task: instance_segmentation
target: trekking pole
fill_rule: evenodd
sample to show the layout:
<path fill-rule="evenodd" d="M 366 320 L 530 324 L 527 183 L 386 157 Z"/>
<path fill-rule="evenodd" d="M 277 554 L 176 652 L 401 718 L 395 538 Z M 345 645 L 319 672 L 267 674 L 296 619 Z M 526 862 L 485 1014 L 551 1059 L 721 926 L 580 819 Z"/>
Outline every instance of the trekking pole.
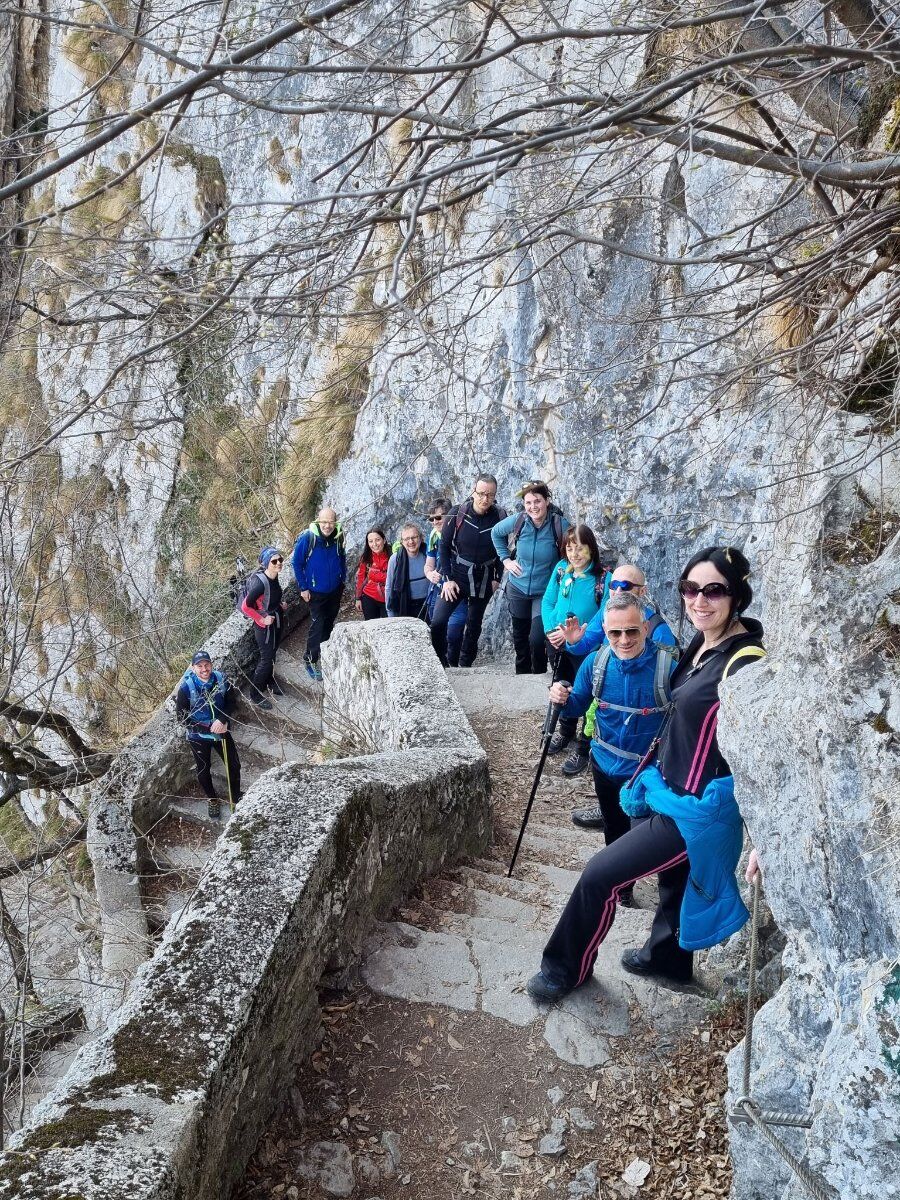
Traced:
<path fill-rule="evenodd" d="M 225 769 L 230 811 L 233 813 L 235 808 L 231 782 L 228 758 L 227 740 L 227 735 L 222 736 L 222 744 L 223 760 Z"/>
<path fill-rule="evenodd" d="M 559 703 L 549 702 L 542 730 L 542 750 L 532 787 L 526 806 L 522 822 L 515 847 L 508 870 L 507 877 L 511 877 L 521 845 L 549 750 L 550 743 L 564 705 Z M 564 651 L 560 651 L 557 655 L 551 679 L 551 688 L 555 682 Z"/>

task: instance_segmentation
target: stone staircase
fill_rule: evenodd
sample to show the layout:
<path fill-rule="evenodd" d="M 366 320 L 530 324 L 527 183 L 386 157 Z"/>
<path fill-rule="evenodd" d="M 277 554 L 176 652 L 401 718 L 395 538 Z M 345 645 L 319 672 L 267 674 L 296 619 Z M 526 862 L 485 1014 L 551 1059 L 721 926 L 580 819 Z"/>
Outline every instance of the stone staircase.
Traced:
<path fill-rule="evenodd" d="M 585 1067 L 601 1066 L 609 1060 L 612 1040 L 629 1036 L 637 1023 L 652 1025 L 665 1040 L 696 1024 L 707 1011 L 709 999 L 697 986 L 667 986 L 626 973 L 619 964 L 623 950 L 641 945 L 649 932 L 656 895 L 655 882 L 642 880 L 636 887 L 637 908 L 619 908 L 612 930 L 600 950 L 593 980 L 550 1009 L 537 1005 L 524 991 L 524 983 L 539 968 L 542 949 L 584 865 L 602 844 L 602 834 L 577 828 L 570 821 L 571 807 L 592 802 L 588 775 L 570 782 L 560 775 L 558 763 L 549 759 L 540 793 L 520 851 L 514 878 L 506 877 L 513 823 L 498 812 L 496 836 L 487 858 L 470 862 L 432 881 L 400 913 L 401 919 L 379 925 L 367 944 L 362 970 L 363 981 L 377 993 L 414 1002 L 443 1005 L 463 1011 L 485 1013 L 520 1027 L 539 1022 L 543 1038 L 561 1061 Z M 452 673 L 457 693 L 478 733 L 481 716 L 505 716 L 519 728 L 533 728 L 534 763 L 522 764 L 521 785 L 526 796 L 537 757 L 536 739 L 546 703 L 546 680 L 505 675 L 506 667 Z"/>
<path fill-rule="evenodd" d="M 319 744 L 321 728 L 321 686 L 308 677 L 303 660 L 307 624 L 306 620 L 279 647 L 275 675 L 285 694 L 271 697 L 272 711 L 261 710 L 241 696 L 232 717 L 231 728 L 241 760 L 241 786 L 244 791 L 266 771 L 284 762 L 307 762 Z M 193 776 L 188 790 L 170 796 L 167 814 L 145 835 L 147 862 L 141 883 L 151 932 L 159 935 L 168 922 L 182 912 L 190 898 L 230 814 L 227 799 L 228 791 L 224 766 L 216 754 L 213 758 L 213 781 L 222 800 L 220 819 L 214 820 L 207 815 L 207 802 Z"/>

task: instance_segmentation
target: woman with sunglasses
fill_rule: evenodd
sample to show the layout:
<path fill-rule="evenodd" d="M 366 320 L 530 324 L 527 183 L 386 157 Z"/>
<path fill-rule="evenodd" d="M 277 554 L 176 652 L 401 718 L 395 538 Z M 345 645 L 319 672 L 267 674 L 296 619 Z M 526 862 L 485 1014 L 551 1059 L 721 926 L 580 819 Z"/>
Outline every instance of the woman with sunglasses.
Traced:
<path fill-rule="evenodd" d="M 621 964 L 628 972 L 686 983 L 692 978 L 692 952 L 724 940 L 742 926 L 748 917 L 733 876 L 743 843 L 743 830 L 734 798 L 732 775 L 716 741 L 720 682 L 764 655 L 761 623 L 744 615 L 752 599 L 749 563 L 737 548 L 712 546 L 693 556 L 678 580 L 683 612 L 697 631 L 670 680 L 674 707 L 661 737 L 657 766 L 643 766 L 620 796 L 623 809 L 638 820 L 627 833 L 589 861 L 546 947 L 540 972 L 527 983 L 528 994 L 541 1001 L 555 1001 L 590 979 L 600 946 L 611 928 L 619 895 L 647 875 L 659 875 L 659 902 L 648 940 L 641 949 L 625 951 Z"/>
<path fill-rule="evenodd" d="M 259 652 L 259 660 L 252 678 L 251 701 L 261 709 L 271 709 L 271 705 L 265 693 L 269 688 L 274 695 L 283 695 L 283 690 L 274 678 L 275 658 L 282 631 L 282 615 L 286 607 L 278 577 L 284 561 L 282 552 L 276 547 L 270 546 L 262 549 L 258 560 L 260 568 L 253 575 L 241 605 L 242 613 L 254 622 L 254 632 Z"/>

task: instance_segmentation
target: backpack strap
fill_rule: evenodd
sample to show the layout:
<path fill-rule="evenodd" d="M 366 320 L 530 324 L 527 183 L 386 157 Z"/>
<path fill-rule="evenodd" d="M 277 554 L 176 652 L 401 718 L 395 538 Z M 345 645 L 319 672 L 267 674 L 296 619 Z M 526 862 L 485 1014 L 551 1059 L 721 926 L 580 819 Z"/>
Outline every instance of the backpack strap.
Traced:
<path fill-rule="evenodd" d="M 732 670 L 738 662 L 749 659 L 759 659 L 766 656 L 766 652 L 762 647 L 754 646 L 748 646 L 740 649 L 735 652 L 728 661 L 723 672 L 722 679 L 726 679 Z"/>
<path fill-rule="evenodd" d="M 451 556 L 456 554 L 458 535 L 465 521 L 469 502 L 465 501 L 456 506 L 453 532 L 451 540 L 450 552 Z"/>
<path fill-rule="evenodd" d="M 653 685 L 656 704 L 658 708 L 668 708 L 671 703 L 671 693 L 669 681 L 672 658 L 661 646 L 657 650 Z"/>
<path fill-rule="evenodd" d="M 510 557 L 514 558 L 516 550 L 517 543 L 527 517 L 526 513 L 523 511 L 518 513 L 513 527 L 508 538 L 508 545 Z"/>
<path fill-rule="evenodd" d="M 551 513 L 553 524 L 553 530 L 557 548 L 562 557 L 565 551 L 564 542 L 564 532 L 562 524 L 562 512 L 555 510 Z"/>
<path fill-rule="evenodd" d="M 599 700 L 601 695 L 605 678 L 606 672 L 611 655 L 611 648 L 607 642 L 597 653 L 594 664 L 592 675 L 592 693 L 595 699 Z"/>

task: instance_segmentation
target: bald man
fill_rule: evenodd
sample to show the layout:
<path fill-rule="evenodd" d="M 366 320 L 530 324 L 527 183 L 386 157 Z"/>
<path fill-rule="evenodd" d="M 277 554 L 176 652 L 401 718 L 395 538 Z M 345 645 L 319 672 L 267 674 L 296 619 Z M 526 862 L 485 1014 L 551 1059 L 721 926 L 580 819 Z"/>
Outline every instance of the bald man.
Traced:
<path fill-rule="evenodd" d="M 321 681 L 320 656 L 320 645 L 329 639 L 338 613 L 347 573 L 344 538 L 334 509 L 327 507 L 320 510 L 316 519 L 298 538 L 293 551 L 292 561 L 295 577 L 303 599 L 309 604 L 311 618 L 305 655 L 306 671 L 313 680 Z"/>

